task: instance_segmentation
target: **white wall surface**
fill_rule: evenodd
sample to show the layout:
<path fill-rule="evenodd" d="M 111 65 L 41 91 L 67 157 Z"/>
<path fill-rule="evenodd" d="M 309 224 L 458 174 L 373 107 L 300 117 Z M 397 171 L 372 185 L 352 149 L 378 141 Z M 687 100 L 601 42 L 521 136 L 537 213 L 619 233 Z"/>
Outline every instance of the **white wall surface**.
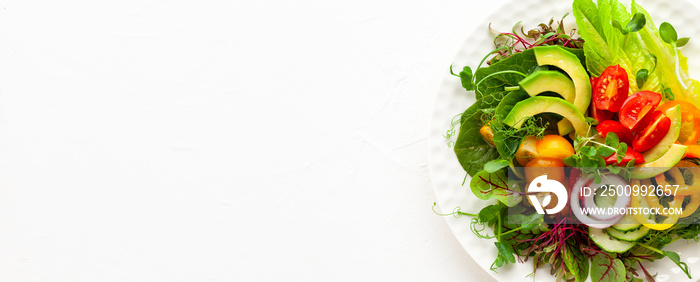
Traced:
<path fill-rule="evenodd" d="M 320 1 L 153 1 L 32 1 L 4 0 L 0 2 L 0 281 L 463 281 L 491 279 L 460 246 L 443 218 L 430 210 L 435 199 L 430 181 L 426 141 L 433 101 L 453 57 L 475 25 L 505 1 Z"/>

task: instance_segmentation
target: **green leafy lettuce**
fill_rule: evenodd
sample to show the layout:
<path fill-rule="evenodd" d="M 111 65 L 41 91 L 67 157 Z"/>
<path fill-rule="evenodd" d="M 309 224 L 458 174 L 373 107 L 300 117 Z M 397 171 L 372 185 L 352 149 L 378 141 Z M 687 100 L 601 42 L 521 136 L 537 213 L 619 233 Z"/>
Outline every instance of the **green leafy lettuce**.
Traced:
<path fill-rule="evenodd" d="M 685 100 L 700 106 L 700 82 L 688 78 L 687 58 L 677 48 L 687 43 L 687 38 L 676 39 L 675 32 L 669 24 L 665 23 L 661 25 L 661 30 L 656 26 L 647 12 L 633 0 L 630 10 L 617 0 L 598 0 L 597 5 L 591 0 L 574 0 L 573 11 L 578 27 L 578 33 L 585 41 L 583 48 L 586 58 L 586 65 L 589 72 L 594 76 L 599 76 L 606 67 L 618 64 L 626 70 L 629 78 L 630 88 L 630 93 L 646 90 L 662 93 L 667 93 L 667 97 Z M 627 24 L 625 28 L 621 28 L 623 24 Z"/>

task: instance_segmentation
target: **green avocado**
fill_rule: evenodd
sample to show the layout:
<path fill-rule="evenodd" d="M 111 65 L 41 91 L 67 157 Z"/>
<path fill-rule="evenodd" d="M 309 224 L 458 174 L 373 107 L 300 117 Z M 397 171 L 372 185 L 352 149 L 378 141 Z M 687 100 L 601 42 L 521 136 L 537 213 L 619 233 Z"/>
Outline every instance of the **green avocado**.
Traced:
<path fill-rule="evenodd" d="M 676 105 L 676 106 L 665 111 L 665 115 L 671 119 L 671 125 L 667 133 L 659 142 L 659 143 L 652 148 L 642 154 L 644 158 L 645 162 L 651 162 L 656 160 L 662 157 L 669 149 L 675 142 L 679 137 L 682 121 L 681 114 L 680 105 Z"/>
<path fill-rule="evenodd" d="M 515 128 L 520 128 L 525 119 L 541 113 L 555 113 L 562 116 L 571 123 L 577 135 L 584 136 L 587 134 L 588 126 L 582 113 L 572 104 L 560 98 L 555 97 L 535 96 L 524 100 L 517 103 L 503 120 L 504 124 L 508 125 Z"/>
<path fill-rule="evenodd" d="M 672 144 L 668 150 L 661 157 L 656 160 L 637 165 L 631 171 L 631 178 L 636 179 L 643 179 L 650 178 L 665 172 L 675 165 L 683 158 L 685 153 L 687 149 L 687 146 L 678 144 Z"/>
<path fill-rule="evenodd" d="M 577 56 L 558 46 L 538 46 L 533 49 L 537 63 L 539 66 L 548 65 L 553 66 L 558 68 L 565 72 L 571 79 L 575 88 L 575 96 L 572 103 L 580 112 L 585 113 L 591 101 L 591 89 L 590 78 L 585 68 L 581 63 Z M 566 134 L 575 129 L 567 120 L 559 121 L 558 127 L 560 135 Z"/>
<path fill-rule="evenodd" d="M 575 97 L 575 87 L 572 81 L 565 75 L 560 72 L 548 70 L 546 71 L 537 71 L 529 75 L 524 79 L 519 82 L 519 84 L 524 91 L 531 97 L 546 92 L 554 92 L 562 96 L 567 101 L 573 104 Z"/>

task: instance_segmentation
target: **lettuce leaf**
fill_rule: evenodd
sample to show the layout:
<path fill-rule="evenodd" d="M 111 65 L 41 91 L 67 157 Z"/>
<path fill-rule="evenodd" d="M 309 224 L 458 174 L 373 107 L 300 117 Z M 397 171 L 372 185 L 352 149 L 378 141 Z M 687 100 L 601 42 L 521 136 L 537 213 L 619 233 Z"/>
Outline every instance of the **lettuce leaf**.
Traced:
<path fill-rule="evenodd" d="M 700 83 L 688 77 L 687 60 L 674 45 L 663 41 L 656 26 L 648 12 L 633 0 L 629 9 L 617 0 L 598 0 L 597 5 L 591 0 L 574 0 L 572 8 L 578 27 L 578 33 L 584 40 L 584 51 L 586 58 L 586 67 L 592 76 L 599 76 L 606 67 L 618 64 L 626 70 L 629 78 L 630 88 L 630 94 L 643 90 L 647 90 L 662 93 L 667 89 L 671 91 L 676 99 L 686 100 L 700 107 Z M 624 25 L 632 19 L 633 14 L 642 13 L 647 21 L 641 30 L 624 34 L 618 29 L 614 27 L 613 23 Z M 643 69 L 649 70 L 648 78 L 642 86 L 637 85 L 636 74 Z"/>

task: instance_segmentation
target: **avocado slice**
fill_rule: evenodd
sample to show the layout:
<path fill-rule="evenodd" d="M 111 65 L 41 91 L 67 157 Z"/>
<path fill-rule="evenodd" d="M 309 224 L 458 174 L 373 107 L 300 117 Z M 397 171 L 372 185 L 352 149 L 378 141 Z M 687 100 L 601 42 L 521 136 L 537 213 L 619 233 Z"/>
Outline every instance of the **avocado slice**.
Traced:
<path fill-rule="evenodd" d="M 648 162 L 635 166 L 631 171 L 631 178 L 636 179 L 643 179 L 650 178 L 665 172 L 678 163 L 684 156 L 687 146 L 678 144 L 672 144 L 668 151 L 664 153 L 661 157 L 654 161 Z"/>
<path fill-rule="evenodd" d="M 574 85 L 575 89 L 574 105 L 580 112 L 585 113 L 591 101 L 591 91 L 590 78 L 586 70 L 576 55 L 573 54 L 558 46 L 538 46 L 533 49 L 535 56 L 538 65 L 550 65 L 558 68 L 564 71 L 571 79 Z M 566 134 L 575 129 L 567 120 L 559 121 L 558 127 L 560 135 Z"/>
<path fill-rule="evenodd" d="M 526 118 L 534 116 L 538 114 L 547 112 L 559 114 L 571 123 L 577 135 L 584 136 L 587 134 L 588 127 L 585 121 L 583 114 L 572 104 L 560 98 L 555 97 L 535 96 L 524 100 L 517 103 L 503 120 L 505 124 L 515 128 L 520 128 Z"/>
<path fill-rule="evenodd" d="M 573 104 L 576 95 L 575 91 L 575 87 L 572 80 L 560 72 L 546 70 L 548 71 L 538 71 L 531 74 L 518 83 L 521 87 L 528 95 L 532 97 L 545 92 L 554 92 L 562 96 L 563 99 Z M 559 133 L 562 136 L 574 131 L 573 125 L 567 120 L 562 120 L 557 124 Z M 585 112 L 585 109 L 578 109 L 582 112 Z"/>
<path fill-rule="evenodd" d="M 537 71 L 529 75 L 518 83 L 524 91 L 531 97 L 546 92 L 554 92 L 560 95 L 567 101 L 573 104 L 575 97 L 575 87 L 572 80 L 560 72 L 556 71 L 547 70 L 545 71 Z M 578 110 L 584 112 L 581 108 Z"/>
<path fill-rule="evenodd" d="M 660 158 L 668 151 L 672 144 L 678 139 L 680 132 L 682 121 L 681 114 L 680 105 L 676 105 L 676 106 L 665 111 L 665 115 L 671 119 L 671 125 L 666 135 L 660 140 L 658 144 L 642 154 L 644 158 L 645 162 L 649 162 L 654 161 Z"/>

